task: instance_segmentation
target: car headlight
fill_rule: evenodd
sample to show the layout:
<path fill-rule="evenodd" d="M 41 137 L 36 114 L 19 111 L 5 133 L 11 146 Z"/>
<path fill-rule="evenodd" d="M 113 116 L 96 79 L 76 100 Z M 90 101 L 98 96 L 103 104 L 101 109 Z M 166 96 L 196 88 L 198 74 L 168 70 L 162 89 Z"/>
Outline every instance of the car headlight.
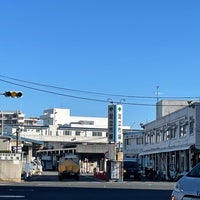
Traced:
<path fill-rule="evenodd" d="M 183 192 L 183 189 L 180 183 L 178 181 L 174 186 L 174 191 L 179 192 Z"/>

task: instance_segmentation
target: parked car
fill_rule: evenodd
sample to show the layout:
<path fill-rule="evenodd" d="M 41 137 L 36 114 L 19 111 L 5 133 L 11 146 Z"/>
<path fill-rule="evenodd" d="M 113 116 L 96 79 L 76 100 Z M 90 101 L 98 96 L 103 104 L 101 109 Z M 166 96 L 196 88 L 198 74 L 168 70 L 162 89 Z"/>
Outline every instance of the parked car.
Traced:
<path fill-rule="evenodd" d="M 195 200 L 200 199 L 200 163 L 198 163 L 192 170 L 182 177 L 175 183 L 174 188 L 171 195 L 171 200 Z"/>
<path fill-rule="evenodd" d="M 123 164 L 124 172 L 124 180 L 141 180 L 141 174 L 139 170 L 139 165 L 137 161 L 129 160 L 124 160 Z"/>

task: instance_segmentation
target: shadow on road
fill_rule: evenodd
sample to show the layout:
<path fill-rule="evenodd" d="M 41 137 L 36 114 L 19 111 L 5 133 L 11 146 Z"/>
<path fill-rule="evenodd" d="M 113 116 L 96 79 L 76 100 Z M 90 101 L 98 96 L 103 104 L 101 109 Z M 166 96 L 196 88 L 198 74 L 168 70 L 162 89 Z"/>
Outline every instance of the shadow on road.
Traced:
<path fill-rule="evenodd" d="M 33 175 L 31 179 L 28 181 L 32 182 L 36 181 L 39 182 L 37 181 L 47 182 L 45 181 L 50 182 L 57 182 L 59 181 L 58 176 L 58 172 L 54 171 L 46 172 L 46 171 L 41 175 Z M 102 180 L 99 180 L 95 178 L 94 178 L 93 174 L 80 174 L 80 179 L 79 181 L 89 182 L 93 181 L 94 183 L 94 181 L 98 182 Z M 72 178 L 65 178 L 67 179 L 63 179 L 62 182 L 67 181 L 76 181 L 76 182 L 78 181 Z"/>
<path fill-rule="evenodd" d="M 92 188 L 70 187 L 52 187 L 36 186 L 38 185 L 32 186 L 21 186 L 17 185 L 19 186 L 1 186 L 0 189 L 0 199 L 4 199 L 5 196 L 7 200 L 8 199 L 13 199 L 14 196 L 16 200 L 17 199 L 25 199 L 29 200 L 40 199 L 46 199 L 50 200 L 61 199 L 66 199 L 81 200 L 79 199 L 85 200 L 89 198 L 92 198 L 96 200 L 103 200 L 101 199 L 108 200 L 113 199 L 117 200 L 122 199 L 129 197 L 131 199 L 136 199 L 145 200 L 152 199 L 165 200 L 169 200 L 170 198 L 171 191 L 169 190 L 161 190 L 139 189 L 130 189 L 108 188 Z"/>

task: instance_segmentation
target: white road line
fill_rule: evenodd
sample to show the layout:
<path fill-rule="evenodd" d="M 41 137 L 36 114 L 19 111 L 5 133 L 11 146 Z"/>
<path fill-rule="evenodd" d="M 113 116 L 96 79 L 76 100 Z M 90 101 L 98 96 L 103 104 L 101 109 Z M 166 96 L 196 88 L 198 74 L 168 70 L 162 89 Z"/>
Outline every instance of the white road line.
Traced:
<path fill-rule="evenodd" d="M 29 191 L 27 192 L 34 192 L 34 189 L 9 189 L 9 191 L 13 191 L 11 192 L 15 191 L 19 192 L 18 191 L 22 192 L 26 191 L 25 192 Z"/>
<path fill-rule="evenodd" d="M 25 198 L 25 196 L 13 195 L 0 195 L 0 198 Z"/>

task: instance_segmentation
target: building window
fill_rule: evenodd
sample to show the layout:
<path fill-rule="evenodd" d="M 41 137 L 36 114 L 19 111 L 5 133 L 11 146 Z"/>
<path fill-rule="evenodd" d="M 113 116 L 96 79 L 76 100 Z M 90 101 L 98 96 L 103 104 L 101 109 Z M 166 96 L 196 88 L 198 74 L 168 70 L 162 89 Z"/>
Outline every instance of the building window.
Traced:
<path fill-rule="evenodd" d="M 160 130 L 156 130 L 156 143 L 161 142 L 161 131 Z"/>
<path fill-rule="evenodd" d="M 45 130 L 45 135 L 48 135 L 48 130 Z"/>
<path fill-rule="evenodd" d="M 171 128 L 170 128 L 169 132 L 170 130 L 170 139 L 176 138 L 175 137 L 175 129 Z"/>
<path fill-rule="evenodd" d="M 92 131 L 92 136 L 102 136 L 102 132 L 94 131 L 93 133 Z"/>
<path fill-rule="evenodd" d="M 149 144 L 149 137 L 150 133 L 146 133 L 145 136 L 145 144 Z"/>
<path fill-rule="evenodd" d="M 191 116 L 189 119 L 189 130 L 190 134 L 194 133 L 194 118 Z"/>
<path fill-rule="evenodd" d="M 163 132 L 163 136 L 162 140 L 165 141 L 167 140 L 167 132 L 169 131 L 164 130 Z"/>
<path fill-rule="evenodd" d="M 63 135 L 72 135 L 71 131 L 67 130 L 65 131 L 64 131 Z"/>
<path fill-rule="evenodd" d="M 153 132 L 150 132 L 149 136 L 150 144 L 153 144 L 154 143 L 153 136 Z"/>
<path fill-rule="evenodd" d="M 136 140 L 136 144 L 139 145 L 143 144 L 143 137 L 138 137 Z"/>
<path fill-rule="evenodd" d="M 179 136 L 181 137 L 186 136 L 186 125 L 180 125 L 179 130 Z"/>
<path fill-rule="evenodd" d="M 133 141 L 129 138 L 127 139 L 126 140 L 126 145 L 131 145 L 131 141 Z"/>
<path fill-rule="evenodd" d="M 76 136 L 80 136 L 81 135 L 81 131 L 76 131 L 75 134 Z"/>

